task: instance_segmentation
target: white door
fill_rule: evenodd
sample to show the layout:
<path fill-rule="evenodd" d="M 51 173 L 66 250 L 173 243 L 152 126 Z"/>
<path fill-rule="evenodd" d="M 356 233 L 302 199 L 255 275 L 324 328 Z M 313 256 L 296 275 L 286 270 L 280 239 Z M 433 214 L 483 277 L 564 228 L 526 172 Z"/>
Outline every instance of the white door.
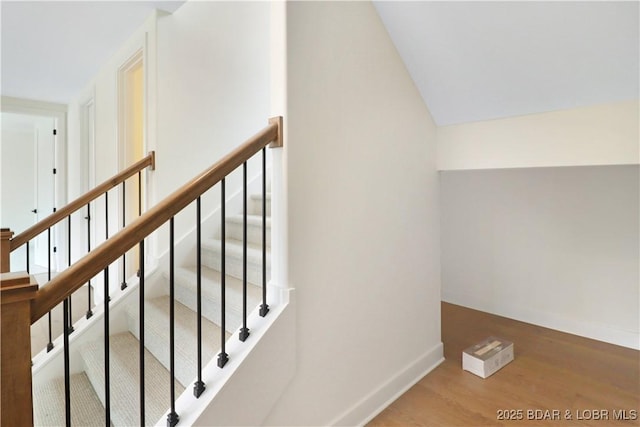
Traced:
<path fill-rule="evenodd" d="M 10 113 L 1 113 L 2 134 L 0 155 L 1 165 L 0 221 L 3 227 L 11 228 L 14 233 L 18 234 L 53 212 L 54 203 L 54 169 L 55 147 L 53 131 L 55 123 L 55 119 Z M 47 234 L 43 233 L 30 244 L 31 265 L 47 266 L 48 245 Z M 11 255 L 12 271 L 26 270 L 26 248 L 20 248 Z M 55 267 L 52 256 L 52 270 Z"/>
<path fill-rule="evenodd" d="M 36 158 L 35 160 L 36 170 L 36 186 L 35 190 L 36 198 L 36 222 L 40 221 L 53 213 L 55 205 L 55 185 L 54 180 L 55 158 L 55 136 L 53 132 L 55 128 L 55 123 L 54 119 L 48 118 L 38 118 L 34 120 L 35 130 Z M 52 251 L 55 246 L 55 238 L 56 228 L 51 228 L 51 245 L 48 241 L 48 233 L 46 232 L 39 236 L 35 241 L 35 251 L 34 264 L 37 266 L 47 267 L 49 251 Z M 56 258 L 51 252 L 51 265 L 52 271 L 58 270 L 55 262 Z"/>

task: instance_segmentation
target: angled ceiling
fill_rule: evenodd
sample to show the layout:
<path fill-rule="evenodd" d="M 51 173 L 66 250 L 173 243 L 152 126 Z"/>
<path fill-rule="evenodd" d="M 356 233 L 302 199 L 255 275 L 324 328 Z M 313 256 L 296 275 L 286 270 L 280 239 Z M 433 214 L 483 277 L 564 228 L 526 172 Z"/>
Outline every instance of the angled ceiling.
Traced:
<path fill-rule="evenodd" d="M 381 18 L 437 124 L 444 125 L 549 111 L 628 99 L 637 99 L 639 94 L 639 2 L 455 2 L 375 1 L 375 5 Z M 172 13 L 185 1 L 69 1 L 23 2 L 1 1 L 1 95 L 63 103 L 67 103 L 77 96 L 105 62 L 144 21 L 155 7 Z"/>
<path fill-rule="evenodd" d="M 392 2 L 376 1 L 375 6 L 407 68 L 438 126 L 541 112 L 639 98 L 639 2 Z"/>
<path fill-rule="evenodd" d="M 70 102 L 98 72 L 101 67 L 150 15 L 155 8 L 169 12 L 175 11 L 185 1 L 42 1 L 38 2 L 24 1 L 0 1 L 1 25 L 1 95 L 66 104 Z"/>

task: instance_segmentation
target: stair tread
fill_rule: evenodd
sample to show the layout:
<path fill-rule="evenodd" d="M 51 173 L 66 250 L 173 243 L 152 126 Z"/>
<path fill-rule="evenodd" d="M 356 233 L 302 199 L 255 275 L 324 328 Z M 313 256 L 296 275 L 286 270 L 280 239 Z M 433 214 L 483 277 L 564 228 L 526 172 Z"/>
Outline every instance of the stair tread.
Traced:
<path fill-rule="evenodd" d="M 258 214 L 247 214 L 247 222 L 248 226 L 253 226 L 262 227 L 262 215 Z M 235 215 L 230 215 L 226 216 L 226 221 L 238 224 L 243 224 L 243 214 L 237 214 Z M 266 218 L 266 224 L 267 228 L 271 228 L 271 220 L 268 215 Z"/>
<path fill-rule="evenodd" d="M 235 239 L 227 238 L 225 247 L 227 256 L 242 256 L 243 250 L 243 241 Z M 249 242 L 247 244 L 247 256 L 249 260 L 262 260 L 262 245 Z M 221 239 L 217 238 L 202 238 L 202 248 L 205 249 L 219 251 L 221 250 Z M 267 266 L 270 266 L 270 249 L 268 245 L 266 249 L 267 255 Z"/>
<path fill-rule="evenodd" d="M 125 332 L 110 336 L 110 383 L 111 417 L 114 425 L 139 425 L 139 342 L 131 333 Z M 160 419 L 170 406 L 170 375 L 167 369 L 145 348 L 145 424 L 152 425 Z M 104 402 L 104 347 L 101 340 L 87 344 L 81 348 L 81 354 L 88 376 L 100 400 Z M 184 388 L 179 382 L 175 381 L 176 396 L 183 392 Z"/>
<path fill-rule="evenodd" d="M 105 414 L 104 409 L 85 372 L 70 375 L 71 407 L 71 420 L 73 425 L 92 426 L 105 426 Z M 34 385 L 33 390 L 34 412 L 34 426 L 59 426 L 65 424 L 64 378 L 57 378 L 38 385 Z"/>
<path fill-rule="evenodd" d="M 175 318 L 175 364 L 176 378 L 182 385 L 186 387 L 193 383 L 197 374 L 197 314 L 188 307 L 176 301 L 174 306 Z M 165 295 L 145 301 L 145 346 L 166 369 L 169 365 L 169 296 Z M 220 350 L 220 327 L 203 316 L 202 321 L 202 354 L 203 360 L 211 360 Z M 132 305 L 127 308 L 130 332 L 137 338 L 138 334 L 138 309 L 136 305 Z"/>
<path fill-rule="evenodd" d="M 220 315 L 220 291 L 221 273 L 203 265 L 202 270 L 202 312 L 205 317 L 217 324 L 221 324 Z M 226 316 L 226 330 L 231 333 L 235 332 L 240 326 L 243 309 L 242 280 L 227 275 L 225 280 Z M 194 311 L 196 306 L 197 273 L 195 267 L 176 268 L 175 276 L 176 280 L 176 296 L 179 301 Z M 261 301 L 261 288 L 249 282 L 247 282 L 247 309 L 251 312 Z"/>
<path fill-rule="evenodd" d="M 261 193 L 256 193 L 258 194 L 251 194 L 250 197 L 253 200 L 262 200 L 262 198 L 263 198 Z M 271 200 L 271 192 L 267 192 L 266 196 L 266 200 Z"/>

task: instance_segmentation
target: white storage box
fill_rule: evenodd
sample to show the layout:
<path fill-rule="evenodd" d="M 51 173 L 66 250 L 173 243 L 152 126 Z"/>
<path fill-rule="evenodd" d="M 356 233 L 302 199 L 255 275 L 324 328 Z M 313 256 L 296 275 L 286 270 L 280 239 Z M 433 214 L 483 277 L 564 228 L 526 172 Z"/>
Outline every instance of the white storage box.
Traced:
<path fill-rule="evenodd" d="M 514 359 L 514 348 L 513 343 L 497 337 L 492 336 L 483 341 L 464 350 L 462 357 L 462 365 L 463 369 L 481 377 L 486 378 L 494 373 L 510 362 Z"/>

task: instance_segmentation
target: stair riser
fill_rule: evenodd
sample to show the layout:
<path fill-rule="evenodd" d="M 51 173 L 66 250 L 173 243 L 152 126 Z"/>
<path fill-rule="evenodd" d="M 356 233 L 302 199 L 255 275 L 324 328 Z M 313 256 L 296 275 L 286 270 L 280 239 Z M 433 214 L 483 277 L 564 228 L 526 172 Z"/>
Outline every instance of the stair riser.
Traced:
<path fill-rule="evenodd" d="M 219 298 L 202 298 L 202 315 L 209 320 L 219 326 L 221 325 L 221 306 Z M 181 286 L 181 282 L 177 280 L 175 290 L 175 296 L 178 301 L 195 312 L 197 310 L 196 297 L 196 290 L 186 286 Z M 230 309 L 230 295 L 227 295 L 227 306 L 225 316 L 226 321 L 225 326 L 226 331 L 230 333 L 235 333 L 240 327 L 242 323 L 242 312 L 235 309 Z M 248 304 L 248 311 L 252 310 L 255 305 Z M 236 306 L 241 307 L 241 304 L 233 304 L 234 308 Z"/>
<path fill-rule="evenodd" d="M 243 280 L 243 270 L 242 257 L 227 253 L 225 266 L 226 268 L 226 274 L 239 279 Z M 247 259 L 247 280 L 248 282 L 258 286 L 262 286 L 263 279 L 262 276 L 262 267 L 261 262 L 257 262 L 252 259 Z M 220 271 L 221 258 L 219 249 L 214 249 L 202 248 L 202 263 L 209 268 Z M 266 277 L 268 282 L 270 275 L 270 267 L 268 261 L 267 262 Z"/>
<path fill-rule="evenodd" d="M 98 373 L 91 369 L 88 365 L 84 363 L 84 358 L 83 360 L 83 366 L 84 370 L 102 405 L 104 408 L 105 402 L 104 373 Z"/>
<path fill-rule="evenodd" d="M 226 221 L 226 229 L 225 231 L 227 238 L 243 241 L 243 224 L 235 221 Z M 262 245 L 262 226 L 247 223 L 247 241 L 253 244 Z M 266 237 L 266 244 L 269 248 L 271 244 L 271 232 L 269 224 L 267 224 Z"/>
<path fill-rule="evenodd" d="M 262 199 L 260 198 L 251 198 L 249 208 L 249 212 L 254 215 L 262 215 Z M 266 205 L 267 217 L 269 217 L 271 212 L 271 200 L 269 197 L 266 202 Z"/>
<path fill-rule="evenodd" d="M 197 316 L 195 312 L 182 304 L 178 300 L 174 302 L 175 322 L 175 375 L 177 380 L 186 387 L 193 383 L 197 374 Z M 170 370 L 169 338 L 170 318 L 170 305 L 168 296 L 149 300 L 145 305 L 145 346 L 166 369 Z M 203 340 L 201 341 L 203 360 L 211 360 L 219 351 L 220 329 L 204 318 L 201 323 Z M 139 340 L 139 312 L 137 306 L 130 306 L 126 313 L 128 328 L 132 335 Z M 176 291 L 181 287 L 176 286 Z"/>
<path fill-rule="evenodd" d="M 139 378 L 137 358 L 138 350 L 137 342 L 132 336 L 126 350 L 121 346 L 121 342 L 114 345 L 114 340 L 118 340 L 118 336 L 112 336 L 112 343 L 110 355 L 110 380 L 111 418 L 113 426 L 139 425 Z M 146 375 L 145 380 L 145 392 L 147 396 L 145 424 L 152 425 L 157 421 L 168 406 L 169 390 L 168 373 L 147 350 L 145 356 Z M 102 348 L 98 345 L 91 345 L 89 350 L 81 349 L 81 356 L 83 361 L 85 372 L 99 399 L 104 406 L 105 398 L 104 355 Z M 176 383 L 176 393 L 180 394 L 184 389 L 180 384 Z"/>
<path fill-rule="evenodd" d="M 145 346 L 166 369 L 170 370 L 169 343 L 151 331 L 145 329 Z M 187 387 L 196 374 L 196 365 L 191 363 L 186 362 L 184 358 L 176 357 L 176 361 L 175 368 L 176 378 L 183 386 Z M 137 316 L 135 319 L 127 313 L 127 319 L 129 330 L 138 340 L 140 339 L 139 330 L 139 322 Z M 168 320 L 166 328 L 169 328 Z"/>

